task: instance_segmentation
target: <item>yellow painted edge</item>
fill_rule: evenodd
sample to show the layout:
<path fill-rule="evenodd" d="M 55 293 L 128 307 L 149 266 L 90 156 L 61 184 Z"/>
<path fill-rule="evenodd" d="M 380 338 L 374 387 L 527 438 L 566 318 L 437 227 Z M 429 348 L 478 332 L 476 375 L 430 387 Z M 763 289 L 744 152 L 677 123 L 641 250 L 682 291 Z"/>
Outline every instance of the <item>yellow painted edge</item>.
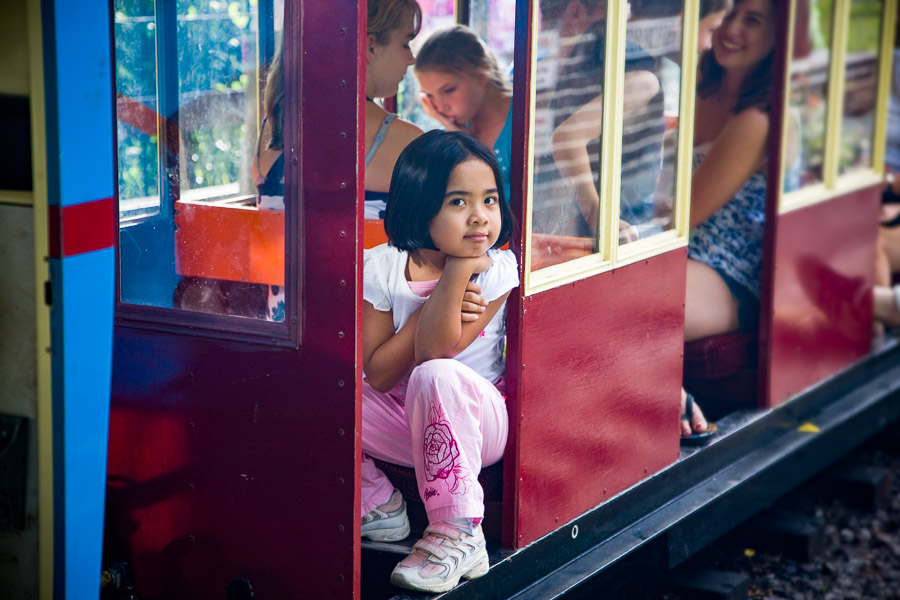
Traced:
<path fill-rule="evenodd" d="M 687 245 L 687 239 L 674 230 L 669 230 L 644 239 L 621 246 L 616 263 L 609 260 L 604 260 L 600 254 L 593 254 L 548 267 L 529 274 L 529 283 L 524 294 L 527 296 L 606 272 L 617 268 L 635 263 Z"/>
<path fill-rule="evenodd" d="M 627 16 L 624 2 L 607 3 L 607 23 L 612 23 L 613 27 L 607 27 L 606 52 L 603 97 L 603 117 L 601 143 L 601 170 L 599 187 L 600 205 L 600 217 L 598 246 L 602 256 L 615 265 L 617 259 L 620 210 L 621 164 L 624 105 L 624 69 Z"/>
<path fill-rule="evenodd" d="M 683 35 L 681 82 L 677 150 L 674 223 L 676 233 L 686 241 L 689 231 L 693 162 L 693 142 L 697 81 L 698 54 L 696 50 L 699 25 L 699 0 L 688 0 L 685 5 L 684 15 L 682 23 Z"/>
<path fill-rule="evenodd" d="M 792 78 L 791 78 L 794 54 L 796 15 L 796 6 L 795 2 L 789 2 L 789 9 L 787 45 L 788 58 L 784 74 L 782 105 L 782 133 L 780 144 L 781 164 L 779 165 L 778 188 L 777 192 L 778 196 L 777 205 L 779 215 L 788 209 L 788 194 L 784 193 L 786 169 L 787 150 L 791 128 L 788 124 L 790 120 L 790 100 L 792 89 Z M 798 130 L 795 135 L 801 135 Z"/>
<path fill-rule="evenodd" d="M 897 0 L 886 0 L 884 4 L 879 63 L 879 70 L 876 106 L 874 117 L 874 131 L 872 163 L 874 171 L 882 174 L 886 150 L 888 106 L 891 85 L 893 50 L 893 30 L 897 25 Z"/>
<path fill-rule="evenodd" d="M 44 282 L 49 280 L 48 249 L 48 212 L 46 123 L 42 26 L 40 0 L 28 0 L 27 5 L 28 39 L 30 68 L 30 98 L 32 154 L 35 263 L 36 340 L 38 480 L 38 574 L 39 596 L 40 600 L 53 600 L 54 545 L 53 474 L 52 450 L 53 446 L 50 347 L 50 311 L 44 300 Z"/>
<path fill-rule="evenodd" d="M 530 109 L 528 131 L 528 138 L 526 164 L 528 168 L 529 176 L 526 180 L 523 196 L 525 207 L 525 222 L 523 226 L 522 238 L 523 273 L 525 295 L 531 293 L 532 280 L 531 265 L 532 234 L 533 218 L 533 184 L 535 166 L 534 155 L 534 144 L 536 93 L 536 84 L 537 54 L 536 49 L 539 35 L 537 14 L 532 8 L 531 15 L 531 34 L 529 54 L 531 76 L 529 84 L 529 105 Z"/>
<path fill-rule="evenodd" d="M 805 187 L 800 190 L 785 195 L 785 202 L 779 214 L 785 214 L 833 199 L 840 196 L 880 183 L 882 175 L 870 169 L 858 169 L 849 172 L 838 179 L 835 186 L 829 189 L 822 183 Z"/>
<path fill-rule="evenodd" d="M 830 68 L 828 108 L 826 132 L 824 143 L 825 149 L 823 177 L 826 187 L 830 189 L 835 187 L 839 169 L 839 163 L 844 103 L 847 49 L 847 42 L 851 4 L 849 0 L 837 0 L 834 7 L 831 60 Z"/>
<path fill-rule="evenodd" d="M 545 268 L 530 274 L 530 283 L 524 295 L 528 296 L 596 275 L 613 269 L 611 262 L 603 259 L 601 255 L 597 253 Z"/>
<path fill-rule="evenodd" d="M 33 206 L 33 193 L 30 191 L 6 190 L 0 190 L 0 204 L 4 204 L 26 206 Z"/>
<path fill-rule="evenodd" d="M 687 245 L 687 237 L 672 229 L 629 243 L 620 245 L 618 256 L 615 266 L 618 267 L 655 256 Z"/>
<path fill-rule="evenodd" d="M 882 179 L 881 174 L 869 168 L 860 168 L 849 171 L 840 177 L 834 189 L 837 195 L 841 195 L 853 192 L 857 190 L 879 184 Z"/>

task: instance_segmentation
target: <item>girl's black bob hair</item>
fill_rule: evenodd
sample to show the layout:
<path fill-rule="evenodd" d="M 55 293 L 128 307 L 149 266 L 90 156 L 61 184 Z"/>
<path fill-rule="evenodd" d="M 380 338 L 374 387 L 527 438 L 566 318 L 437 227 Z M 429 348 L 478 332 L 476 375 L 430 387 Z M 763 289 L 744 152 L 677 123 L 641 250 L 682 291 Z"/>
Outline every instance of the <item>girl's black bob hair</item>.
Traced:
<path fill-rule="evenodd" d="M 498 192 L 501 221 L 501 230 L 494 248 L 498 248 L 509 241 L 513 226 L 513 215 L 504 194 L 500 169 L 493 154 L 478 141 L 465 133 L 434 130 L 426 133 L 412 141 L 401 153 L 393 170 L 384 221 L 385 230 L 390 244 L 400 250 L 410 252 L 420 249 L 436 250 L 428 230 L 429 224 L 442 207 L 450 175 L 456 165 L 469 160 L 480 160 L 488 165 L 493 172 Z"/>

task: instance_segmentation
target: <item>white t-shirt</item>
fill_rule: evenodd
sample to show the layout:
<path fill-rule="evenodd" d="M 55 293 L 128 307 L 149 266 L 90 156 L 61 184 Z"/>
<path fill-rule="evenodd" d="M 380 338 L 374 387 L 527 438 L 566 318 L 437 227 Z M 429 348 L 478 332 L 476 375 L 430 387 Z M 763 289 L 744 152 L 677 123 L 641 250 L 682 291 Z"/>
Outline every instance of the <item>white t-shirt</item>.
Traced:
<path fill-rule="evenodd" d="M 364 252 L 364 281 L 363 298 L 377 310 L 386 312 L 391 310 L 396 333 L 406 323 L 408 318 L 428 299 L 415 294 L 411 289 L 405 275 L 408 258 L 408 253 L 384 244 Z M 502 353 L 505 334 L 505 318 L 506 310 L 504 305 L 486 326 L 483 333 L 455 358 L 493 383 L 504 374 L 505 366 Z M 515 256 L 511 251 L 489 250 L 488 255 L 493 261 L 493 265 L 485 272 L 477 275 L 475 280 L 482 288 L 482 296 L 492 302 L 519 285 L 518 269 Z"/>

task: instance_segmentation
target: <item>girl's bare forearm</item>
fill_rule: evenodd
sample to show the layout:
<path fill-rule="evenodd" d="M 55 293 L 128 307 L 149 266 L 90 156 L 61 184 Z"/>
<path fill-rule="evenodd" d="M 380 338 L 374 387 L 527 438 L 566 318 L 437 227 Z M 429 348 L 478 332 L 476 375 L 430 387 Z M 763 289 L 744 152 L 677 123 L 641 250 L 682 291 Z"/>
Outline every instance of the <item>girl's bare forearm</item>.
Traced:
<path fill-rule="evenodd" d="M 415 338 L 417 326 L 421 310 L 414 312 L 401 329 L 377 348 L 368 359 L 365 370 L 367 380 L 372 387 L 379 391 L 385 392 L 390 390 L 407 377 L 416 364 L 415 347 Z"/>
<path fill-rule="evenodd" d="M 437 285 L 422 309 L 415 337 L 415 362 L 419 363 L 436 358 L 452 358 L 458 351 L 453 352 L 462 337 L 463 325 L 460 318 L 463 298 L 472 270 L 464 264 L 457 263 L 446 266 Z"/>

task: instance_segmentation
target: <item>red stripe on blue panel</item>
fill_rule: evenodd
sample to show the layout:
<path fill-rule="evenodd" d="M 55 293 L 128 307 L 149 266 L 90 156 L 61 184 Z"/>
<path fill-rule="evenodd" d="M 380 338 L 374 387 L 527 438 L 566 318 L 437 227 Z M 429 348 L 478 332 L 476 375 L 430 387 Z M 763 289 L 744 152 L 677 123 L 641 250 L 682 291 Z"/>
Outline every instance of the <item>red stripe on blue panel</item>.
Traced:
<path fill-rule="evenodd" d="M 115 209 L 113 197 L 63 207 L 51 206 L 49 212 L 50 258 L 63 258 L 112 247 L 115 240 Z"/>

